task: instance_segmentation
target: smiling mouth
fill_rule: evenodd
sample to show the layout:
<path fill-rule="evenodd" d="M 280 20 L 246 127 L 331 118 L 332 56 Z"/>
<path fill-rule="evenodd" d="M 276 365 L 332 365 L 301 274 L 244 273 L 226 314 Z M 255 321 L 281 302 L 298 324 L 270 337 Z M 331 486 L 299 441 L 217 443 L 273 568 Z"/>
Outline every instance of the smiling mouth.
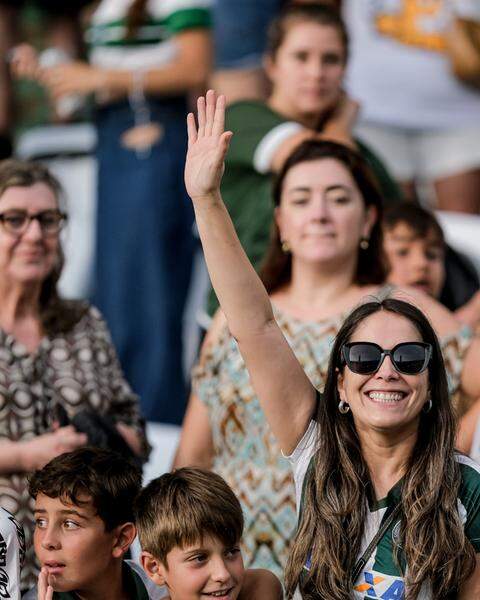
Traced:
<path fill-rule="evenodd" d="M 408 395 L 404 392 L 398 391 L 386 392 L 388 391 L 371 391 L 366 393 L 367 397 L 372 401 L 376 403 L 387 404 L 393 405 L 399 403 Z"/>
<path fill-rule="evenodd" d="M 216 598 L 227 598 L 234 589 L 234 586 L 229 588 L 213 592 L 203 592 L 202 595 L 203 595 Z"/>

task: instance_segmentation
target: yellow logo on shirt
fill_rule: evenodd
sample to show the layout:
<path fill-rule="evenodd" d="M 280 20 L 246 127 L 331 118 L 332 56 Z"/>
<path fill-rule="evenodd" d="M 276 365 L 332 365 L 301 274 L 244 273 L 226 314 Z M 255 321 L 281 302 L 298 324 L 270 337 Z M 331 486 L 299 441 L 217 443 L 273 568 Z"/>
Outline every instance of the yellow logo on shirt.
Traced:
<path fill-rule="evenodd" d="M 449 18 L 445 0 L 399 0 L 396 8 L 391 8 L 391 2 L 377 2 L 374 19 L 376 30 L 384 36 L 390 37 L 403 44 L 433 51 L 443 52 L 447 48 L 444 34 Z"/>

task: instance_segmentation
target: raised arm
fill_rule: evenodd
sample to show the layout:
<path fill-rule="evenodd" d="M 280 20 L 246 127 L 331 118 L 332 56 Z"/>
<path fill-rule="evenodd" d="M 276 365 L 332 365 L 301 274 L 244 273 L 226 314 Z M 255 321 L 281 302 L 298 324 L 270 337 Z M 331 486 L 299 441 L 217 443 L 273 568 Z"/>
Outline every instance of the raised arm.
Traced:
<path fill-rule="evenodd" d="M 206 98 L 198 99 L 198 130 L 192 113 L 188 117 L 188 131 L 189 143 L 185 171 L 185 179 L 187 190 L 192 200 L 207 265 L 212 283 L 226 317 L 231 333 L 237 340 L 254 386 L 271 427 L 285 452 L 293 450 L 303 434 L 314 411 L 315 391 L 289 346 L 275 320 L 267 293 L 241 246 L 230 218 L 222 200 L 219 187 L 224 168 L 224 159 L 233 133 L 224 131 L 225 97 L 221 96 L 217 100 L 214 91 L 208 91 Z"/>

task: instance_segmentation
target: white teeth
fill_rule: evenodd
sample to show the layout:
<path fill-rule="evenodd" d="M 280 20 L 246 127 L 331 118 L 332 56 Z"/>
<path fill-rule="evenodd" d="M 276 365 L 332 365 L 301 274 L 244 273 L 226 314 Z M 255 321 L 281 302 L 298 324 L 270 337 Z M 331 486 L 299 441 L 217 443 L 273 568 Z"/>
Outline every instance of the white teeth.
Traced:
<path fill-rule="evenodd" d="M 369 398 L 373 400 L 387 402 L 396 402 L 402 400 L 405 394 L 398 392 L 383 392 L 373 391 L 368 393 Z"/>

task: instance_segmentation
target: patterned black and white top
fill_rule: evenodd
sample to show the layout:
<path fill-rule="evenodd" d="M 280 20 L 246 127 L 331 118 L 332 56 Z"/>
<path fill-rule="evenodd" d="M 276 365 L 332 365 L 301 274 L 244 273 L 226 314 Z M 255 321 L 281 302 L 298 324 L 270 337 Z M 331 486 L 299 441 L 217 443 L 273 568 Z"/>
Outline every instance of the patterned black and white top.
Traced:
<path fill-rule="evenodd" d="M 0 440 L 21 441 L 28 440 L 51 429 L 55 405 L 62 404 L 70 418 L 82 409 L 90 408 L 117 421 L 133 427 L 144 437 L 144 430 L 139 411 L 138 399 L 124 378 L 106 324 L 97 309 L 88 307 L 76 324 L 65 333 L 48 335 L 43 339 L 35 353 L 30 353 L 10 335 L 0 329 Z M 33 530 L 33 503 L 28 494 L 26 473 L 0 474 L 0 506 L 11 512 L 24 528 L 28 547 L 25 565 L 22 574 L 22 588 L 29 587 L 35 583 L 35 570 L 33 549 L 30 543 Z M 147 444 L 145 438 L 144 446 L 147 453 Z"/>
<path fill-rule="evenodd" d="M 20 600 L 21 596 L 20 585 L 20 572 L 23 564 L 25 553 L 25 539 L 23 529 L 9 512 L 0 507 L 0 598 L 15 600 Z"/>

